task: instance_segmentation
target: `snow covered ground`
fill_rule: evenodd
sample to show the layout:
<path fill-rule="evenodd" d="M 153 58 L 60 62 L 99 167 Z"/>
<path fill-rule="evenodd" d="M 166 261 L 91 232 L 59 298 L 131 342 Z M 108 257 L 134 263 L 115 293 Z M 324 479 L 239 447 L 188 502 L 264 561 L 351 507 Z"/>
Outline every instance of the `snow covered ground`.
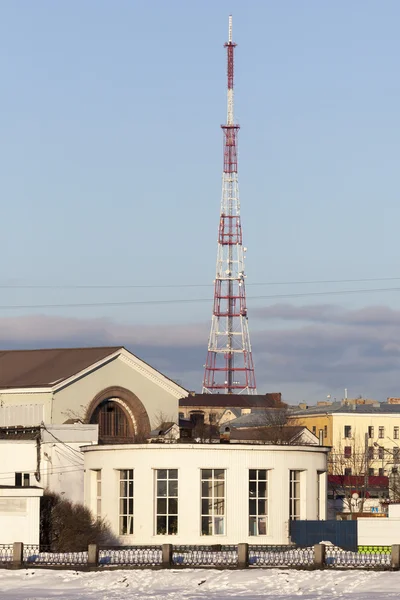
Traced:
<path fill-rule="evenodd" d="M 0 570 L 0 600 L 133 600 L 137 599 L 148 600 L 230 600 L 234 599 L 253 600 L 263 598 L 295 600 L 300 596 L 304 599 L 322 598 L 326 600 L 346 598 L 348 600 L 379 600 L 400 597 L 400 572 L 336 571 L 305 571 L 270 569 L 266 570 L 254 569 L 239 571 L 193 570 L 123 570 L 95 572 L 59 571 L 51 570 L 29 569 L 17 571 Z"/>

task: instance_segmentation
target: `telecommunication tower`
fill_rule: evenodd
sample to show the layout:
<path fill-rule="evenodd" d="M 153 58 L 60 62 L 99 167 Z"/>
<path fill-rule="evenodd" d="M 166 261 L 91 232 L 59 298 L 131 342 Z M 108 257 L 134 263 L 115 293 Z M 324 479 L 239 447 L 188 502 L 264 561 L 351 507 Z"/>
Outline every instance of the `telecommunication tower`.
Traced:
<path fill-rule="evenodd" d="M 212 321 L 203 384 L 203 393 L 239 393 L 256 394 L 256 384 L 248 326 L 245 286 L 245 272 L 244 261 L 246 249 L 242 243 L 242 235 L 238 179 L 238 136 L 239 126 L 234 120 L 234 52 L 236 45 L 232 40 L 232 17 L 229 15 L 229 32 L 228 41 L 225 45 L 227 52 L 227 122 L 222 127 L 224 138 L 224 158 L 221 207 L 218 238 L 218 245 Z"/>

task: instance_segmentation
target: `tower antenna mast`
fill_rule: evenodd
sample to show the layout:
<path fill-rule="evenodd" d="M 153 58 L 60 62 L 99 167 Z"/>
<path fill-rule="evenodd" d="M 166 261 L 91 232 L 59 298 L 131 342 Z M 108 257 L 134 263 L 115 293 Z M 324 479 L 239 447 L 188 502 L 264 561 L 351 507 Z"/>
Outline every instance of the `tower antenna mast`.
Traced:
<path fill-rule="evenodd" d="M 214 297 L 212 321 L 203 384 L 203 393 L 224 393 L 228 394 L 239 393 L 256 394 L 256 384 L 248 326 L 245 286 L 245 273 L 244 262 L 246 248 L 243 249 L 238 180 L 238 136 L 239 126 L 234 119 L 234 51 L 236 46 L 232 38 L 232 16 L 229 16 L 229 27 L 228 42 L 224 43 L 227 50 L 227 123 L 221 126 L 224 134 L 224 152 L 221 209 L 219 226 L 216 274 L 214 285 Z"/>

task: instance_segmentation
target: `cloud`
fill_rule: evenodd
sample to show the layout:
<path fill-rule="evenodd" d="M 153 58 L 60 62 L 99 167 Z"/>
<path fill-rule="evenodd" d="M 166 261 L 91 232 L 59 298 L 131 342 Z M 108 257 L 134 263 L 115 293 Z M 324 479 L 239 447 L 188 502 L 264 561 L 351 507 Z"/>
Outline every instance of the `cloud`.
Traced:
<path fill-rule="evenodd" d="M 250 329 L 259 392 L 282 391 L 288 401 L 297 402 L 304 399 L 310 402 L 323 398 L 328 394 L 341 397 L 346 387 L 353 396 L 360 394 L 379 399 L 400 394 L 400 311 L 384 306 L 350 309 L 326 304 L 297 306 L 289 304 L 278 304 L 257 310 L 251 314 Z M 210 323 L 170 325 L 125 325 L 106 319 L 87 319 L 44 316 L 0 318 L 0 347 L 5 348 L 23 348 L 104 345 L 122 345 L 174 379 L 178 379 L 188 388 L 200 391 Z"/>

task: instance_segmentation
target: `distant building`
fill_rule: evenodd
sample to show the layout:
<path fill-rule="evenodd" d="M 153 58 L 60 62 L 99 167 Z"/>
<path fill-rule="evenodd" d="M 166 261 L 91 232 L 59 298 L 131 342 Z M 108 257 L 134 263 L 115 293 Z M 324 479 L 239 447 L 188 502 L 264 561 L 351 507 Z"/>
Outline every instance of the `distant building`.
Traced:
<path fill-rule="evenodd" d="M 336 402 L 329 405 L 309 407 L 305 409 L 291 412 L 289 418 L 289 423 L 306 426 L 311 432 L 318 436 L 322 433 L 325 445 L 332 447 L 330 463 L 330 471 L 335 474 L 359 475 L 365 472 L 366 467 L 369 476 L 386 476 L 393 472 L 398 472 L 400 464 L 400 405 L 389 403 L 374 403 L 349 402 L 344 403 Z M 365 438 L 366 434 L 368 448 L 366 452 Z"/>
<path fill-rule="evenodd" d="M 201 394 L 193 393 L 179 400 L 179 417 L 185 419 L 191 419 L 207 423 L 216 424 L 220 423 L 222 416 L 224 422 L 230 419 L 231 416 L 236 417 L 249 413 L 256 410 L 263 410 L 271 408 L 282 408 L 287 406 L 282 402 L 281 393 L 269 393 L 262 395 L 218 394 Z M 227 411 L 232 411 L 227 416 Z"/>

